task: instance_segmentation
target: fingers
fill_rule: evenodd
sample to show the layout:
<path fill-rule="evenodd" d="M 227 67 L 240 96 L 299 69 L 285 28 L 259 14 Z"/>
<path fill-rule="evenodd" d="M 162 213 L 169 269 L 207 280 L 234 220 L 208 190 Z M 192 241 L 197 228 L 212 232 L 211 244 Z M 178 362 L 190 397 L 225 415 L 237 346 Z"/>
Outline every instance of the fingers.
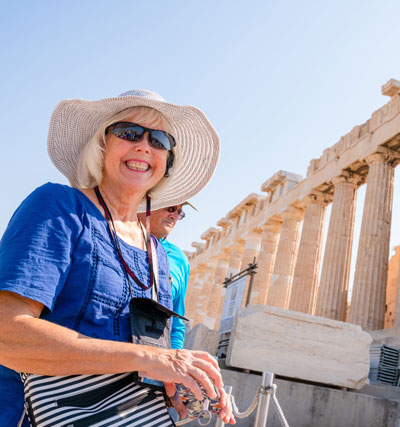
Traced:
<path fill-rule="evenodd" d="M 220 404 L 222 408 L 219 413 L 219 418 L 224 421 L 225 424 L 229 423 L 232 424 L 236 424 L 235 418 L 234 417 L 232 413 L 232 406 L 230 397 L 227 395 L 224 389 L 219 389 L 220 395 Z"/>
<path fill-rule="evenodd" d="M 171 398 L 171 397 L 175 396 L 176 392 L 176 388 L 174 383 L 164 382 L 165 389 L 167 396 Z"/>
<path fill-rule="evenodd" d="M 216 398 L 215 388 L 223 388 L 223 383 L 219 367 L 217 362 L 209 353 L 201 351 L 179 350 L 159 350 L 153 355 L 154 350 L 149 352 L 149 365 L 143 374 L 148 377 L 165 382 L 167 395 L 171 398 L 175 393 L 175 387 L 170 383 L 182 383 L 185 387 L 189 388 L 199 401 L 204 399 L 202 387 L 207 395 L 212 399 Z"/>
<path fill-rule="evenodd" d="M 188 375 L 182 382 L 183 385 L 191 390 L 191 391 L 195 396 L 197 400 L 203 400 L 204 398 L 203 393 L 199 385 L 198 381 L 195 380 L 192 376 Z"/>
<path fill-rule="evenodd" d="M 193 360 L 193 364 L 197 369 L 198 367 L 201 371 L 206 373 L 207 377 L 211 378 L 218 389 L 224 387 L 223 383 L 219 368 L 218 369 L 213 365 L 212 365 L 207 361 L 201 359 Z"/>
<path fill-rule="evenodd" d="M 184 404 L 181 399 L 178 392 L 174 396 L 174 402 L 175 408 L 179 415 L 179 417 L 181 420 L 186 418 L 187 414 L 186 406 Z"/>
<path fill-rule="evenodd" d="M 213 357 L 207 352 L 201 351 L 192 351 L 193 355 L 210 363 L 219 371 L 220 371 L 220 369 L 217 360 Z"/>
<path fill-rule="evenodd" d="M 223 387 L 223 384 L 218 363 L 212 356 L 205 352 L 199 351 L 177 350 L 175 356 L 178 366 L 181 364 L 186 366 L 182 373 L 185 373 L 185 381 L 180 381 L 193 392 L 199 400 L 203 400 L 200 387 L 197 386 L 199 384 L 203 387 L 206 394 L 213 399 L 216 397 L 213 381 L 217 388 Z"/>

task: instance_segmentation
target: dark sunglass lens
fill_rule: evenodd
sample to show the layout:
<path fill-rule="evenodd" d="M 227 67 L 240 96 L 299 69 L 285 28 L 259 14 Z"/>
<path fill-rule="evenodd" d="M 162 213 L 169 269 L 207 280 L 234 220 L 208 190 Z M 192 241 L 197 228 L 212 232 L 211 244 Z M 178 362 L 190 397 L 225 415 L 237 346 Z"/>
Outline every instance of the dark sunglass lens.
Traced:
<path fill-rule="evenodd" d="M 158 130 L 152 130 L 151 132 L 150 141 L 152 145 L 156 148 L 168 150 L 171 150 L 172 146 L 171 145 L 170 140 L 165 132 Z"/>
<path fill-rule="evenodd" d="M 127 140 L 130 141 L 136 141 L 140 140 L 143 136 L 144 130 L 141 126 L 129 124 L 120 123 L 115 126 L 112 130 L 113 135 L 121 139 Z"/>

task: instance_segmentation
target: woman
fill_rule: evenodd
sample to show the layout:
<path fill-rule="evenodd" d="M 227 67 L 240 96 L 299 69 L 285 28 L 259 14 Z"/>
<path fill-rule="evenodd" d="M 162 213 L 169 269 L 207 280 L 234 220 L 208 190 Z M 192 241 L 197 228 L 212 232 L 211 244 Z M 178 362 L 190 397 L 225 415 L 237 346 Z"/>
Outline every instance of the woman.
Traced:
<path fill-rule="evenodd" d="M 214 383 L 221 396 L 221 418 L 226 422 L 234 422 L 217 363 L 205 352 L 165 349 L 157 345 L 132 344 L 133 335 L 129 310 L 130 300 L 137 298 L 158 299 L 162 306 L 172 309 L 166 255 L 161 246 L 151 242 L 138 220 L 137 213 L 145 210 L 156 209 L 181 203 L 198 193 L 207 183 L 215 168 L 219 152 L 219 139 L 214 129 L 202 112 L 193 107 L 182 107 L 165 103 L 159 95 L 146 91 L 130 91 L 118 97 L 98 101 L 64 100 L 57 106 L 51 118 L 48 141 L 49 155 L 54 164 L 70 181 L 72 187 L 49 183 L 34 191 L 20 206 L 14 214 L 0 244 L 0 370 L 0 392 L 2 396 L 0 425 L 17 425 L 24 409 L 23 388 L 17 372 L 56 376 L 83 374 L 109 374 L 138 371 L 141 376 L 164 382 L 167 396 L 175 395 L 175 384 L 180 383 L 192 390 L 198 400 L 203 399 L 200 384 L 211 398 L 215 397 Z M 26 416 L 22 425 L 29 425 Z M 154 269 L 152 260 L 159 265 Z"/>

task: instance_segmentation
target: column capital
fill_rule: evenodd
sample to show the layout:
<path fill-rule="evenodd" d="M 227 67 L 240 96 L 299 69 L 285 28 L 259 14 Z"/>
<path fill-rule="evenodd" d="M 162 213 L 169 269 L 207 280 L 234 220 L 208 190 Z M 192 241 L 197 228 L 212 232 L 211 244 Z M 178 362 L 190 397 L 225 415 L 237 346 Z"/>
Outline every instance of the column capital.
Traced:
<path fill-rule="evenodd" d="M 249 233 L 246 234 L 245 238 L 250 237 L 259 237 L 263 231 L 261 227 L 256 227 L 252 229 L 251 229 Z"/>
<path fill-rule="evenodd" d="M 204 273 L 206 271 L 207 267 L 207 265 L 203 263 L 200 264 L 199 263 L 195 269 L 194 268 L 194 273 Z"/>
<path fill-rule="evenodd" d="M 225 249 L 227 250 L 229 254 L 234 251 L 243 252 L 245 244 L 245 242 L 243 241 L 237 241 L 231 245 L 227 248 Z"/>
<path fill-rule="evenodd" d="M 336 187 L 343 184 L 351 185 L 355 187 L 356 188 L 362 183 L 365 181 L 365 177 L 362 176 L 355 173 L 351 171 L 345 170 L 343 170 L 341 174 L 338 176 L 332 179 L 332 184 Z"/>
<path fill-rule="evenodd" d="M 183 250 L 184 253 L 187 257 L 189 261 L 190 261 L 190 260 L 194 253 L 193 251 L 191 252 L 192 251 Z"/>
<path fill-rule="evenodd" d="M 223 258 L 227 257 L 229 260 L 230 252 L 230 247 L 226 247 L 222 249 L 220 253 L 220 258 Z"/>
<path fill-rule="evenodd" d="M 221 229 L 218 229 L 214 227 L 210 227 L 203 233 L 200 236 L 202 240 L 207 240 L 205 241 L 211 240 L 212 237 L 216 235 L 221 233 Z"/>
<path fill-rule="evenodd" d="M 325 206 L 329 205 L 332 201 L 333 199 L 333 195 L 316 190 L 313 190 L 310 194 L 306 196 L 304 200 L 306 204 L 313 203 L 321 204 Z"/>
<path fill-rule="evenodd" d="M 376 152 L 370 155 L 365 158 L 365 162 L 369 165 L 376 163 L 385 163 L 390 165 L 395 166 L 400 162 L 400 153 L 396 151 L 383 146 L 379 146 Z"/>
<path fill-rule="evenodd" d="M 270 220 L 268 221 L 262 225 L 261 226 L 262 231 L 268 231 L 272 232 L 279 233 L 282 225 L 282 222 L 278 221 Z"/>
<path fill-rule="evenodd" d="M 212 268 L 216 267 L 217 263 L 219 258 L 218 255 L 212 255 L 207 261 L 207 268 Z"/>
<path fill-rule="evenodd" d="M 304 213 L 304 209 L 302 209 L 295 207 L 290 206 L 286 211 L 282 212 L 282 216 L 283 220 L 288 219 L 293 219 L 297 221 L 301 221 L 303 219 Z"/>
<path fill-rule="evenodd" d="M 196 249 L 195 255 L 196 253 L 196 255 L 202 252 L 205 247 L 205 245 L 204 243 L 196 242 L 192 242 L 191 246 Z"/>
<path fill-rule="evenodd" d="M 221 260 L 229 261 L 229 255 L 230 257 L 229 251 L 226 247 L 225 249 L 218 253 L 217 258 L 218 256 L 218 261 Z"/>
<path fill-rule="evenodd" d="M 217 223 L 217 225 L 221 227 L 224 231 L 231 225 L 232 225 L 232 221 L 229 219 L 225 217 L 222 217 Z"/>

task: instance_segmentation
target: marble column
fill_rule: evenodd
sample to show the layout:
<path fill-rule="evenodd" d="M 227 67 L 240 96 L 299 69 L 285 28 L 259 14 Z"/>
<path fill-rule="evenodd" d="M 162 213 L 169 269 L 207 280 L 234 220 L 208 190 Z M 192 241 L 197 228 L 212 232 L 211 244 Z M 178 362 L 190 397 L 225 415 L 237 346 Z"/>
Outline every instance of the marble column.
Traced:
<path fill-rule="evenodd" d="M 397 287 L 396 298 L 394 308 L 393 328 L 400 328 L 400 274 L 398 274 L 397 281 Z"/>
<path fill-rule="evenodd" d="M 207 261 L 207 267 L 202 279 L 203 284 L 200 290 L 199 295 L 197 299 L 197 307 L 194 319 L 195 324 L 199 323 L 203 323 L 206 315 L 208 302 L 210 298 L 210 294 L 213 288 L 214 281 L 215 271 L 217 267 L 218 257 L 214 256 Z"/>
<path fill-rule="evenodd" d="M 254 276 L 250 300 L 250 304 L 266 304 L 270 279 L 274 267 L 278 240 L 282 223 L 277 221 L 269 221 L 261 227 L 262 231 L 260 249 L 257 261 L 258 265 L 256 270 L 257 274 Z"/>
<path fill-rule="evenodd" d="M 249 233 L 244 236 L 245 246 L 241 265 L 240 272 L 249 267 L 249 264 L 252 264 L 254 260 L 258 256 L 260 248 L 261 238 L 261 229 L 256 228 Z M 242 306 L 245 306 L 246 301 L 249 288 L 250 278 L 252 276 L 248 276 L 245 287 L 243 295 Z"/>
<path fill-rule="evenodd" d="M 193 280 L 190 280 L 187 293 L 185 300 L 185 317 L 189 318 L 193 327 L 196 314 L 198 300 L 203 284 L 203 279 L 207 269 L 205 264 L 201 264 L 196 267 L 194 276 Z"/>
<path fill-rule="evenodd" d="M 315 192 L 306 197 L 306 204 L 305 213 L 296 265 L 294 271 L 291 295 L 288 309 L 305 313 L 312 314 L 314 310 L 317 296 L 323 234 L 323 229 L 326 210 L 326 206 L 333 198 L 329 195 L 318 192 Z"/>
<path fill-rule="evenodd" d="M 204 324 L 211 329 L 215 328 L 215 323 L 217 316 L 218 312 L 219 302 L 222 297 L 223 287 L 223 282 L 226 277 L 229 263 L 229 253 L 222 251 L 222 253 L 218 255 L 218 259 L 217 266 L 215 270 L 215 274 L 213 280 L 211 292 L 208 301 L 206 309 L 206 314 L 204 320 Z"/>
<path fill-rule="evenodd" d="M 349 317 L 348 322 L 359 324 L 364 330 L 372 330 L 383 329 L 384 323 L 390 235 L 392 210 L 394 168 L 393 162 L 398 161 L 399 154 L 392 155 L 390 150 L 374 153 L 366 158 L 366 162 L 369 166 L 363 214 L 354 281 Z"/>
<path fill-rule="evenodd" d="M 279 242 L 277 250 L 274 268 L 271 276 L 267 300 L 267 305 L 270 305 L 286 309 L 288 306 L 293 276 L 294 267 L 296 262 L 298 248 L 299 232 L 303 215 L 303 210 L 293 207 L 281 214 L 283 220 Z"/>
<path fill-rule="evenodd" d="M 226 277 L 234 276 L 236 274 L 240 271 L 243 255 L 244 249 L 244 243 L 245 242 L 241 241 L 233 245 L 228 248 L 229 254 L 228 268 L 227 270 Z M 223 287 L 222 290 L 221 295 L 218 302 L 217 314 L 215 323 L 216 329 L 219 329 L 219 325 L 225 300 L 226 288 Z"/>
<path fill-rule="evenodd" d="M 325 250 L 315 313 L 316 315 L 337 320 L 345 321 L 352 245 L 356 202 L 356 195 L 357 179 L 361 177 L 352 175 L 346 171 L 341 176 L 337 177 L 332 181 L 334 186 L 334 193 L 330 220 Z"/>

